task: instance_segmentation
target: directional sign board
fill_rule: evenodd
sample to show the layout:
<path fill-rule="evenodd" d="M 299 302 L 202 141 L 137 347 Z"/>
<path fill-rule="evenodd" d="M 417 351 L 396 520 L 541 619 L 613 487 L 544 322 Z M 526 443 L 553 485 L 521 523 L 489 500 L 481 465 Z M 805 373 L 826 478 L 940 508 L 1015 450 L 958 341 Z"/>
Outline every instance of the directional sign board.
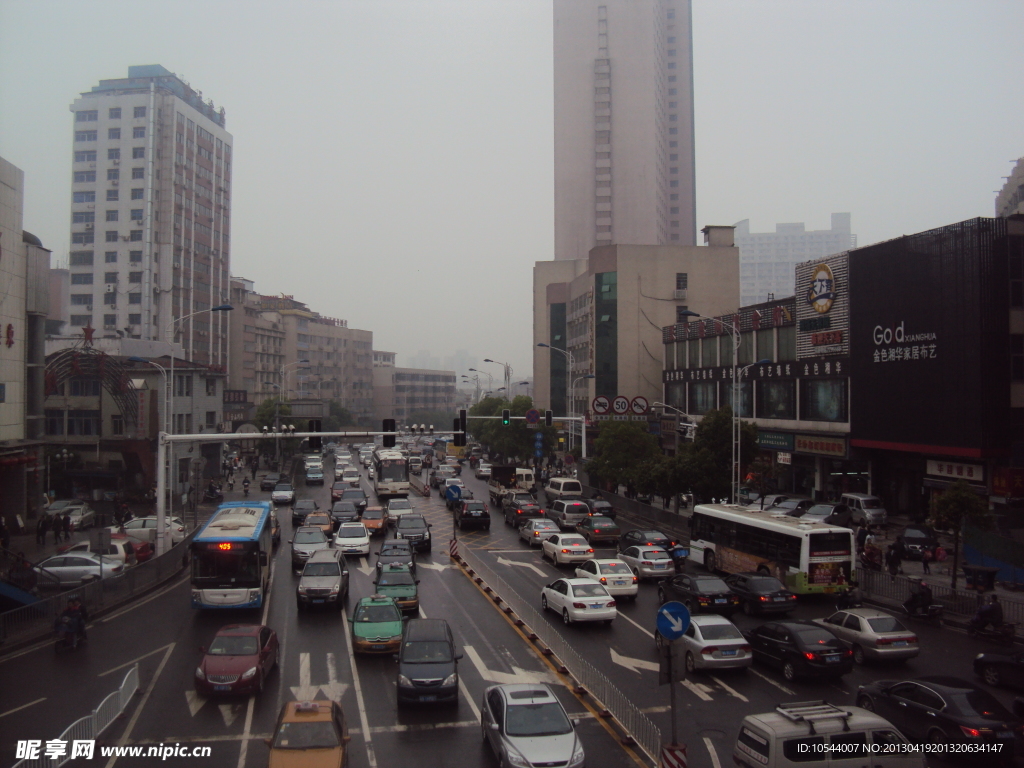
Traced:
<path fill-rule="evenodd" d="M 611 406 L 613 412 L 618 415 L 623 415 L 630 409 L 630 400 L 622 395 L 618 396 L 612 401 Z"/>
<path fill-rule="evenodd" d="M 460 500 L 461 496 L 461 490 L 459 486 L 455 485 L 450 485 L 447 489 L 445 493 L 446 498 L 450 501 L 456 501 Z M 660 613 L 659 615 L 659 622 L 660 620 Z"/>
<path fill-rule="evenodd" d="M 538 431 L 535 436 L 535 444 L 540 447 L 544 441 L 544 435 Z"/>
<path fill-rule="evenodd" d="M 536 409 L 531 409 L 525 412 L 525 419 L 528 424 L 535 424 L 539 422 L 540 418 L 540 412 Z"/>
<path fill-rule="evenodd" d="M 680 602 L 674 601 L 663 604 L 657 613 L 657 629 L 661 636 L 671 641 L 680 638 L 690 626 L 690 611 Z"/>
<path fill-rule="evenodd" d="M 600 414 L 607 414 L 611 407 L 610 399 L 604 395 L 595 397 L 592 403 L 592 407 L 595 413 Z"/>
<path fill-rule="evenodd" d="M 647 413 L 649 408 L 649 403 L 647 399 L 641 396 L 637 396 L 631 402 L 631 408 L 634 414 L 643 415 Z"/>

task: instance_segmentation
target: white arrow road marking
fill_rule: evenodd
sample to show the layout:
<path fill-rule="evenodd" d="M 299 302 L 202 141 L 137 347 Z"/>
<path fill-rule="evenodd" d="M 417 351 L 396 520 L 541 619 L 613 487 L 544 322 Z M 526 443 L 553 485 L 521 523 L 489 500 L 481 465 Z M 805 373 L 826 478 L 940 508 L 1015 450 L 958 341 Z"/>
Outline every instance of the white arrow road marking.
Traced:
<path fill-rule="evenodd" d="M 375 566 L 370 564 L 368 556 L 366 559 L 360 558 L 359 564 L 355 568 L 365 576 L 369 576 L 376 570 Z"/>
<path fill-rule="evenodd" d="M 417 569 L 421 568 L 430 570 L 443 571 L 451 568 L 451 566 L 438 563 L 428 562 L 422 562 L 418 561 L 416 564 Z"/>
<path fill-rule="evenodd" d="M 722 680 L 715 676 L 711 676 L 711 679 L 715 681 L 722 688 L 731 695 L 738 698 L 744 702 L 750 701 L 743 695 L 723 682 Z"/>
<path fill-rule="evenodd" d="M 611 656 L 611 661 L 632 671 L 638 673 L 642 670 L 658 672 L 660 667 L 658 663 L 638 659 L 621 655 L 616 652 L 614 648 L 609 648 Z"/>
<path fill-rule="evenodd" d="M 665 617 L 674 632 L 679 633 L 683 633 L 683 625 L 682 620 L 663 607 L 660 611 L 661 615 Z"/>
<path fill-rule="evenodd" d="M 543 577 L 547 575 L 546 573 L 532 563 L 523 563 L 500 557 L 496 559 L 498 563 L 504 565 L 510 565 L 528 568 L 532 570 L 537 574 Z"/>
<path fill-rule="evenodd" d="M 225 726 L 230 726 L 238 716 L 237 705 L 227 703 L 223 703 L 218 705 L 221 714 L 225 724 Z"/>
<path fill-rule="evenodd" d="M 794 691 L 785 686 L 753 668 L 749 668 L 751 672 L 773 685 L 788 695 L 796 695 Z"/>
<path fill-rule="evenodd" d="M 335 656 L 334 652 L 328 652 L 327 657 L 328 683 L 320 686 L 321 691 L 330 699 L 336 702 L 340 703 L 343 695 L 348 687 L 348 683 L 340 683 L 337 679 L 337 668 Z"/>
<path fill-rule="evenodd" d="M 695 683 L 687 679 L 684 679 L 679 682 L 703 701 L 710 701 L 713 699 L 710 695 L 711 689 L 700 683 Z"/>
<path fill-rule="evenodd" d="M 299 701 L 310 701 L 314 699 L 319 691 L 319 686 L 315 686 L 311 685 L 310 665 L 310 653 L 300 653 L 299 668 L 299 686 L 291 686 L 290 688 L 295 699 Z"/>
<path fill-rule="evenodd" d="M 712 761 L 713 768 L 721 768 L 721 764 L 717 755 L 717 753 L 711 740 L 709 737 L 705 736 L 703 740 L 707 748 Z"/>
<path fill-rule="evenodd" d="M 193 690 L 187 690 L 185 693 L 190 713 L 190 715 L 194 717 L 199 710 L 203 707 L 206 702 L 206 698 L 202 696 Z"/>
<path fill-rule="evenodd" d="M 506 673 L 489 669 L 473 646 L 464 646 L 464 651 L 467 657 L 471 660 L 481 677 L 492 682 L 503 684 L 523 683 L 527 684 L 547 682 L 552 683 L 557 682 L 549 672 L 536 672 L 525 670 L 513 665 L 513 673 Z"/>

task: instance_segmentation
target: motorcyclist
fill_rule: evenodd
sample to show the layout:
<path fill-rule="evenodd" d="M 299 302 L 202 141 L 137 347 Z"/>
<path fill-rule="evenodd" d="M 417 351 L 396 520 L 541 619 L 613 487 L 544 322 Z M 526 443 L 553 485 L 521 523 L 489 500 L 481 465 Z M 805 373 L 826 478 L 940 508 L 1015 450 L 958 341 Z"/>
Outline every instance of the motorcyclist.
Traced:
<path fill-rule="evenodd" d="M 78 597 L 72 597 L 68 602 L 64 610 L 58 619 L 58 631 L 66 618 L 68 631 L 72 633 L 72 647 L 77 646 L 78 640 L 86 640 L 86 624 L 88 620 L 88 613 Z"/>
<path fill-rule="evenodd" d="M 919 614 L 923 612 L 927 612 L 933 601 L 933 593 L 928 583 L 922 580 L 914 585 L 911 596 L 903 605 L 908 614 Z"/>
<path fill-rule="evenodd" d="M 250 481 L 248 477 L 245 477 L 242 483 L 245 496 L 248 496 L 250 485 Z"/>
<path fill-rule="evenodd" d="M 207 491 L 207 495 L 211 497 L 216 497 L 220 495 L 220 490 L 218 486 L 211 480 L 208 487 Z"/>
<path fill-rule="evenodd" d="M 998 630 L 1003 624 L 1003 616 L 1002 607 L 998 600 L 997 595 L 993 594 L 991 597 L 990 602 L 980 607 L 971 622 L 973 628 L 977 630 L 985 630 L 990 623 L 994 630 Z"/>
<path fill-rule="evenodd" d="M 861 607 L 863 598 L 862 593 L 859 587 L 859 582 L 851 580 L 849 583 L 849 588 L 844 592 L 840 594 L 837 602 L 838 608 L 843 609 Z"/>

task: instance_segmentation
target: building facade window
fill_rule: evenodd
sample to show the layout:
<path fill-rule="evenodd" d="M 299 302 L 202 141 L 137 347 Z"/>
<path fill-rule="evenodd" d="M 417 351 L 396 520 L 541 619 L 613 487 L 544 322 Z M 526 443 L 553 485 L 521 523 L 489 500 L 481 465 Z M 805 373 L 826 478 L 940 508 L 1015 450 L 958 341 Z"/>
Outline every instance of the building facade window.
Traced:
<path fill-rule="evenodd" d="M 702 381 L 700 382 L 692 382 L 689 386 L 689 404 L 688 413 L 695 415 L 704 415 L 717 407 L 716 398 L 717 383 L 713 381 Z"/>
<path fill-rule="evenodd" d="M 98 110 L 84 110 L 76 112 L 76 122 L 83 122 L 98 121 Z"/>
<path fill-rule="evenodd" d="M 108 128 L 108 140 L 119 140 L 121 137 L 121 133 L 120 128 Z"/>
<path fill-rule="evenodd" d="M 118 220 L 119 211 L 115 209 L 111 210 L 107 210 L 105 220 L 108 222 L 117 222 Z"/>
<path fill-rule="evenodd" d="M 131 191 L 131 199 L 135 200 L 138 199 L 143 199 L 144 191 L 142 188 L 133 188 Z"/>
<path fill-rule="evenodd" d="M 100 423 L 100 410 L 69 410 L 67 413 L 67 434 L 70 436 L 101 436 Z"/>
<path fill-rule="evenodd" d="M 139 167 L 132 169 L 132 179 L 144 179 L 144 168 Z"/>
<path fill-rule="evenodd" d="M 122 111 L 120 107 L 114 108 L 109 108 L 108 113 L 108 119 L 121 119 L 121 113 Z"/>
<path fill-rule="evenodd" d="M 95 191 L 90 191 L 86 192 L 73 192 L 73 203 L 87 203 L 95 201 Z"/>
<path fill-rule="evenodd" d="M 72 244 L 90 244 L 94 243 L 94 237 L 93 232 L 80 232 L 72 233 L 72 239 L 71 237 Z"/>
<path fill-rule="evenodd" d="M 96 181 L 96 171 L 76 171 L 73 175 L 73 179 L 74 183 L 88 183 Z"/>
<path fill-rule="evenodd" d="M 73 212 L 73 223 L 91 223 L 95 220 L 95 215 L 93 211 L 86 211 L 84 212 Z"/>
<path fill-rule="evenodd" d="M 128 324 L 134 326 L 141 325 L 141 314 L 128 314 Z"/>
<path fill-rule="evenodd" d="M 97 141 L 97 131 L 94 130 L 90 131 L 75 131 L 75 142 L 84 142 Z"/>
<path fill-rule="evenodd" d="M 146 117 L 146 106 L 134 106 L 134 111 L 133 118 L 142 118 Z"/>
<path fill-rule="evenodd" d="M 115 202 L 119 201 L 119 190 L 115 189 L 108 189 L 106 192 L 106 200 L 109 202 Z"/>
<path fill-rule="evenodd" d="M 95 162 L 97 158 L 97 152 L 94 150 L 90 151 L 75 151 L 75 162 Z"/>
<path fill-rule="evenodd" d="M 145 131 L 146 131 L 145 127 L 133 127 L 133 139 L 140 139 L 145 138 Z"/>
<path fill-rule="evenodd" d="M 117 251 L 105 251 L 105 263 L 117 263 Z"/>
<path fill-rule="evenodd" d="M 69 258 L 69 266 L 89 266 L 93 265 L 94 251 L 75 251 L 70 253 Z"/>
<path fill-rule="evenodd" d="M 130 263 L 141 263 L 142 259 L 142 251 L 129 251 L 129 259 Z"/>
<path fill-rule="evenodd" d="M 142 241 L 142 230 L 131 230 L 129 239 L 132 241 Z"/>
<path fill-rule="evenodd" d="M 125 433 L 125 425 L 124 416 L 116 414 L 111 416 L 111 436 L 123 436 Z"/>
<path fill-rule="evenodd" d="M 803 420 L 834 422 L 848 422 L 847 409 L 847 379 L 802 379 L 801 384 L 802 395 L 801 406 L 801 416 Z"/>
<path fill-rule="evenodd" d="M 132 159 L 141 159 L 145 157 L 145 147 L 132 147 Z"/>
<path fill-rule="evenodd" d="M 105 242 L 118 242 L 118 231 L 106 231 L 105 236 Z"/>
<path fill-rule="evenodd" d="M 777 381 L 758 381 L 757 418 L 792 420 L 796 418 L 795 382 L 791 380 L 781 380 Z"/>
<path fill-rule="evenodd" d="M 129 296 L 129 304 L 135 305 L 136 304 L 141 304 L 141 297 L 142 299 L 141 293 L 130 293 Z"/>
<path fill-rule="evenodd" d="M 93 276 L 90 272 L 85 274 L 71 274 L 71 285 L 89 285 L 93 284 Z"/>

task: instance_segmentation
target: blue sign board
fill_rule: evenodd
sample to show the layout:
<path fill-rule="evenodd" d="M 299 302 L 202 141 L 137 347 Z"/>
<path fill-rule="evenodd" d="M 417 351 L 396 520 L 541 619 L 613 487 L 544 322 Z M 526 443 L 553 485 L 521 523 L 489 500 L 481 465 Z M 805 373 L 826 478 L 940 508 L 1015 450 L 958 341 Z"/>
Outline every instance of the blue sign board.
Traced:
<path fill-rule="evenodd" d="M 680 638 L 686 631 L 690 624 L 690 613 L 686 606 L 679 602 L 673 601 L 663 604 L 657 613 L 657 629 L 661 636 L 671 641 Z"/>
<path fill-rule="evenodd" d="M 539 446 L 544 443 L 544 437 L 543 433 L 538 432 L 535 436 L 535 444 Z"/>
<path fill-rule="evenodd" d="M 544 457 L 543 456 L 543 451 L 539 448 L 535 450 L 535 457 L 540 458 Z"/>
<path fill-rule="evenodd" d="M 461 488 L 457 485 L 452 485 L 447 488 L 445 493 L 446 497 L 449 501 L 458 501 L 461 497 Z"/>

